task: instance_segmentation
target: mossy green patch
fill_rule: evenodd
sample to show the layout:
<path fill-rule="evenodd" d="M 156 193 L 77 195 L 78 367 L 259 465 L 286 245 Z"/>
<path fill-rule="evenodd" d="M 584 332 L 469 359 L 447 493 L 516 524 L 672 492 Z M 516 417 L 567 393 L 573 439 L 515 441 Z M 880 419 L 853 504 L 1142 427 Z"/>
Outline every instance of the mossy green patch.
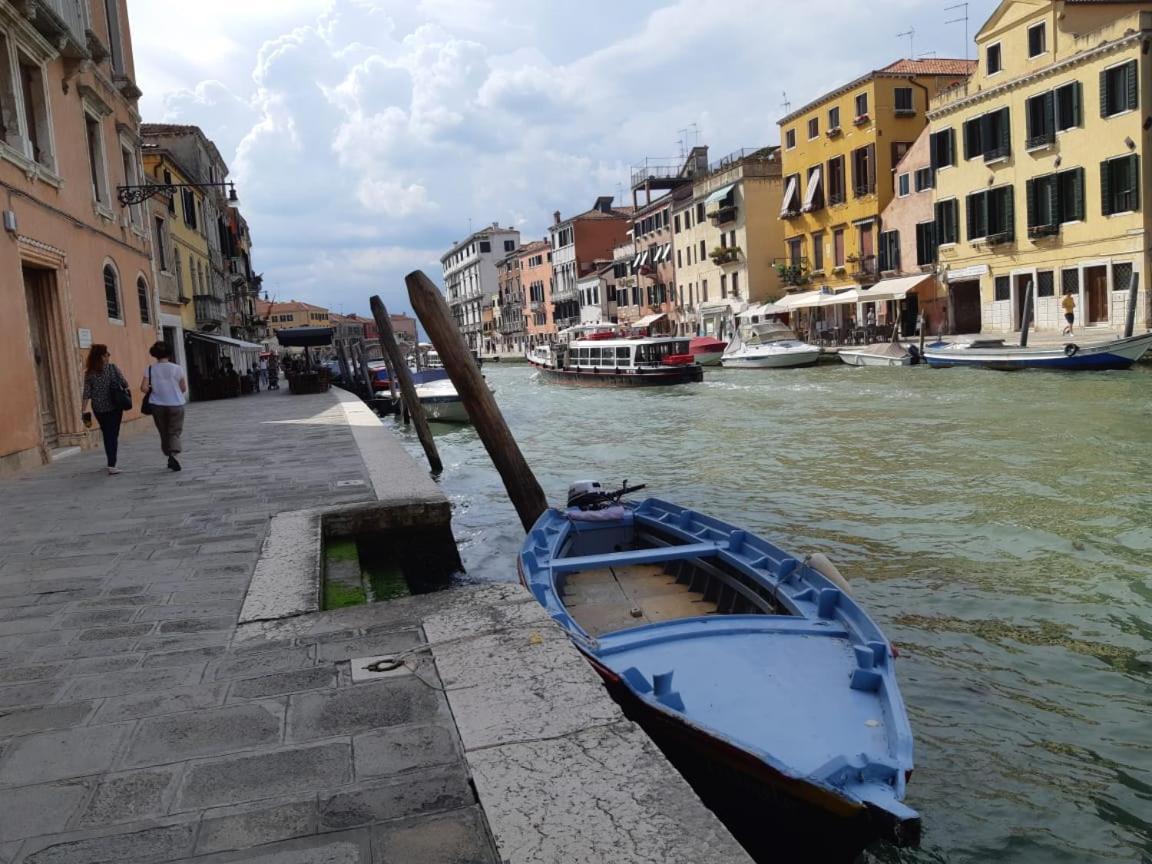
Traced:
<path fill-rule="evenodd" d="M 374 566 L 366 572 L 370 583 L 372 597 L 372 601 L 382 601 L 411 595 L 411 591 L 400 567 L 395 565 L 382 563 Z"/>
<path fill-rule="evenodd" d="M 358 547 L 355 541 L 351 539 L 331 539 L 326 542 L 325 553 L 328 560 L 335 561 L 357 561 L 359 557 Z"/>
<path fill-rule="evenodd" d="M 367 597 L 362 587 L 338 583 L 326 582 L 324 593 L 324 609 L 331 610 L 367 603 Z"/>

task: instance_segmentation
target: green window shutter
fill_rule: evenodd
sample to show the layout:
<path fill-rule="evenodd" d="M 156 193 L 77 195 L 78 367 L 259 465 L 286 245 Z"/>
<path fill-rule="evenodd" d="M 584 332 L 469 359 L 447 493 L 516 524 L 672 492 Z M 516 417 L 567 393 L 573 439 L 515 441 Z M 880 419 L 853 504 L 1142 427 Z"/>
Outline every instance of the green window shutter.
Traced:
<path fill-rule="evenodd" d="M 1004 153 L 1010 152 L 1010 116 L 1008 106 L 1000 110 L 1001 120 L 999 131 L 999 140 L 997 146 L 1001 148 Z"/>
<path fill-rule="evenodd" d="M 934 170 L 940 166 L 939 156 L 943 133 L 932 133 L 930 136 L 930 165 Z"/>
<path fill-rule="evenodd" d="M 971 159 L 975 154 L 975 143 L 974 139 L 980 119 L 967 121 L 963 125 L 964 149 L 964 157 L 966 160 Z"/>
<path fill-rule="evenodd" d="M 958 200 L 955 199 L 947 203 L 948 221 L 948 229 L 950 241 L 958 243 L 961 238 L 959 224 L 959 207 Z"/>
<path fill-rule="evenodd" d="M 1026 181 L 1026 208 L 1027 224 L 1028 228 L 1036 227 L 1037 223 L 1036 218 L 1036 179 L 1030 179 Z"/>
<path fill-rule="evenodd" d="M 1108 70 L 1105 70 L 1100 73 L 1100 117 L 1108 117 L 1109 92 L 1108 83 Z"/>
<path fill-rule="evenodd" d="M 945 137 L 946 157 L 945 164 L 950 166 L 955 164 L 956 158 L 955 131 L 952 127 L 945 131 Z"/>
<path fill-rule="evenodd" d="M 1085 220 L 1085 176 L 1083 168 L 1076 168 L 1074 172 L 1072 207 L 1072 212 L 1068 221 Z"/>
<path fill-rule="evenodd" d="M 1015 239 L 1014 202 L 1014 187 L 1009 186 L 1001 195 L 1002 202 L 1002 216 L 1004 229 L 1010 239 Z"/>
<path fill-rule="evenodd" d="M 1061 206 L 1060 187 L 1061 189 L 1060 174 L 1054 174 L 1049 177 L 1047 183 L 1048 205 L 1048 224 L 1057 226 L 1061 224 L 1063 220 L 1063 211 Z"/>
<path fill-rule="evenodd" d="M 1106 160 L 1101 163 L 1101 213 L 1106 216 L 1112 214 L 1111 174 L 1109 161 Z"/>
<path fill-rule="evenodd" d="M 1079 127 L 1083 125 L 1082 106 L 1082 83 L 1077 81 L 1072 84 L 1071 96 L 1072 106 L 1072 126 Z"/>
<path fill-rule="evenodd" d="M 1135 212 L 1140 210 L 1140 189 L 1139 158 L 1138 154 L 1132 154 L 1128 157 L 1129 163 L 1129 169 L 1130 187 L 1132 191 L 1132 208 Z"/>
<path fill-rule="evenodd" d="M 967 218 L 967 232 L 970 239 L 978 236 L 976 221 L 978 198 L 982 193 L 977 193 L 968 196 L 966 200 Z"/>
<path fill-rule="evenodd" d="M 1135 60 L 1131 60 L 1125 67 L 1125 75 L 1127 87 L 1127 109 L 1134 110 L 1138 107 L 1138 91 L 1137 64 Z"/>
<path fill-rule="evenodd" d="M 1044 125 L 1042 131 L 1048 134 L 1053 134 L 1056 128 L 1055 119 L 1055 95 L 1054 91 L 1049 91 L 1042 96 L 1043 102 L 1043 115 Z"/>

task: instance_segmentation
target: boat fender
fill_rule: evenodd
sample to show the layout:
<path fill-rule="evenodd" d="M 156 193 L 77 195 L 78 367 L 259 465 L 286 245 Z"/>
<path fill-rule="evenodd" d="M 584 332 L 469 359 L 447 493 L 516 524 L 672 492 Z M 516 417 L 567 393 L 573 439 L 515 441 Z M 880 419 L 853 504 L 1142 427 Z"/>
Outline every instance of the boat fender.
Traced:
<path fill-rule="evenodd" d="M 805 564 L 812 569 L 820 573 L 841 590 L 850 595 L 851 591 L 847 580 L 838 569 L 823 553 L 813 553 L 805 558 Z"/>
<path fill-rule="evenodd" d="M 1076 355 L 1080 350 L 1078 345 L 1074 343 L 1067 343 L 1064 348 L 1064 352 L 1067 357 L 1072 357 Z"/>

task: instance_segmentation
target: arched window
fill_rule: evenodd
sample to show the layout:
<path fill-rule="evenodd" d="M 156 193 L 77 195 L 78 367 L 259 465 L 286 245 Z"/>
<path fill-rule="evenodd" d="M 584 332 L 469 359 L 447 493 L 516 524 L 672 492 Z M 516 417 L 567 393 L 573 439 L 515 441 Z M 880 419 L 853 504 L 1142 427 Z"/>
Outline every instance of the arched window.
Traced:
<path fill-rule="evenodd" d="M 137 290 L 140 312 L 140 319 L 142 323 L 147 324 L 151 323 L 148 286 L 143 276 L 139 276 L 137 282 Z"/>
<path fill-rule="evenodd" d="M 122 319 L 117 273 L 112 264 L 106 264 L 103 269 L 103 277 L 106 295 L 107 314 L 110 319 Z"/>

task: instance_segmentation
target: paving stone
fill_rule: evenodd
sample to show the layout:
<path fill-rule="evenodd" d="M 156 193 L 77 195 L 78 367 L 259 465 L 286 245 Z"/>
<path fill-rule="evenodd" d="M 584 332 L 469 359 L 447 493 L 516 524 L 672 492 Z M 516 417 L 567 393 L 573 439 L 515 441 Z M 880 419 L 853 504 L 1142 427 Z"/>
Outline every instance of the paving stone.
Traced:
<path fill-rule="evenodd" d="M 197 855 L 246 848 L 316 833 L 318 825 L 317 803 L 315 794 L 303 800 L 289 800 L 270 804 L 265 802 L 241 808 L 233 806 L 204 812 L 195 849 Z"/>
<path fill-rule="evenodd" d="M 226 651 L 225 646 L 208 646 L 192 648 L 169 652 L 156 652 L 150 653 L 144 657 L 142 664 L 144 668 L 197 664 L 216 659 Z"/>
<path fill-rule="evenodd" d="M 158 632 L 165 634 L 184 633 L 200 633 L 208 631 L 225 630 L 231 630 L 237 623 L 234 615 L 207 618 L 193 618 L 162 621 L 158 627 Z"/>
<path fill-rule="evenodd" d="M 418 630 L 405 630 L 396 632 L 359 637 L 344 641 L 332 642 L 325 640 L 318 644 L 316 655 L 318 660 L 333 662 L 367 656 L 384 655 L 413 647 L 423 642 Z"/>
<path fill-rule="evenodd" d="M 307 792 L 317 788 L 334 787 L 350 782 L 352 775 L 350 743 L 333 742 L 316 745 L 248 754 L 238 754 L 214 760 L 194 763 L 188 766 L 177 801 L 178 809 L 205 808 Z"/>
<path fill-rule="evenodd" d="M 136 621 L 163 621 L 175 619 L 189 619 L 219 616 L 225 613 L 230 614 L 233 624 L 241 604 L 236 600 L 215 600 L 192 604 L 184 603 L 175 603 L 164 605 L 151 606 L 140 611 Z"/>
<path fill-rule="evenodd" d="M 77 605 L 81 607 L 95 609 L 115 607 L 136 607 L 153 605 L 155 599 L 145 596 L 102 596 L 81 601 Z"/>
<path fill-rule="evenodd" d="M 334 687 L 336 682 L 336 670 L 334 666 L 324 666 L 279 673 L 253 678 L 241 679 L 233 682 L 229 695 L 229 699 L 236 698 L 248 699 Z"/>
<path fill-rule="evenodd" d="M 49 680 L 0 686 L 0 709 L 9 707 L 46 704 L 52 702 L 65 686 L 63 682 Z"/>
<path fill-rule="evenodd" d="M 226 646 L 230 638 L 230 633 L 225 631 L 205 632 L 181 634 L 164 634 L 154 633 L 144 637 L 136 642 L 134 647 L 138 650 L 155 653 L 204 647 Z"/>
<path fill-rule="evenodd" d="M 131 728 L 131 724 L 91 726 L 37 733 L 10 742 L 0 766 L 0 785 L 18 786 L 88 775 L 108 769 Z"/>
<path fill-rule="evenodd" d="M 246 864 L 368 864 L 372 861 L 370 836 L 366 829 L 290 840 L 250 849 L 198 857 L 187 864 L 232 864 L 237 861 Z M 423 862 L 413 860 L 408 864 L 438 864 L 432 861 Z"/>
<path fill-rule="evenodd" d="M 341 689 L 300 694 L 290 697 L 288 715 L 288 741 L 301 741 L 355 733 L 386 726 L 433 721 L 447 710 L 442 694 L 411 678 L 354 686 Z"/>
<path fill-rule="evenodd" d="M 58 645 L 66 640 L 64 631 L 40 632 L 0 636 L 0 653 L 16 652 L 22 652 L 32 649 Z"/>
<path fill-rule="evenodd" d="M 321 828 L 325 830 L 346 829 L 389 819 L 454 809 L 477 803 L 463 769 L 457 765 L 408 775 L 402 778 L 360 784 L 349 790 L 321 796 L 319 806 Z"/>
<path fill-rule="evenodd" d="M 134 669 L 120 673 L 115 673 L 78 679 L 72 682 L 65 695 L 71 700 L 78 700 L 109 697 L 133 693 L 161 690 L 184 686 L 199 682 L 202 672 L 203 664 L 197 666 L 145 669 Z"/>
<path fill-rule="evenodd" d="M 0 666 L 0 684 L 35 681 L 53 678 L 66 666 L 63 662 L 54 664 L 42 664 L 26 666 Z"/>
<path fill-rule="evenodd" d="M 112 656 L 83 658 L 73 661 L 67 670 L 67 676 L 73 677 L 123 671 L 136 667 L 141 662 L 142 654 L 128 654 Z"/>
<path fill-rule="evenodd" d="M 478 807 L 469 807 L 442 814 L 401 820 L 374 826 L 372 830 L 373 861 L 378 864 L 498 864 L 499 860 L 484 826 L 484 817 Z M 540 861 L 561 859 L 531 859 Z M 516 857 L 517 861 L 530 859 Z M 606 862 L 614 859 L 600 859 Z"/>
<path fill-rule="evenodd" d="M 147 864 L 177 860 L 190 852 L 195 832 L 195 823 L 189 823 L 149 828 L 132 832 L 81 838 L 54 843 L 50 840 L 38 850 L 26 855 L 22 864 Z"/>
<path fill-rule="evenodd" d="M 141 594 L 145 592 L 147 585 L 127 585 L 109 589 L 107 593 L 111 596 L 124 596 Z"/>
<path fill-rule="evenodd" d="M 109 609 L 87 609 L 67 614 L 59 619 L 59 626 L 70 629 L 78 629 L 102 625 L 128 623 L 137 613 L 135 608 L 127 607 Z"/>
<path fill-rule="evenodd" d="M 85 722 L 96 708 L 96 703 L 92 702 L 71 703 L 13 709 L 0 711 L 0 737 L 20 735 L 48 730 L 77 726 Z"/>
<path fill-rule="evenodd" d="M 191 758 L 226 754 L 257 746 L 274 744 L 280 742 L 283 707 L 275 702 L 247 704 L 148 718 L 141 721 L 122 764 L 132 767 L 168 763 Z"/>
<path fill-rule="evenodd" d="M 26 786 L 10 789 L 0 789 L 0 842 L 55 833 L 63 830 L 74 812 L 81 806 L 90 789 L 90 781 L 82 779 L 32 786 Z"/>
<path fill-rule="evenodd" d="M 105 776 L 99 783 L 94 794 L 78 820 L 79 826 L 107 825 L 163 815 L 167 809 L 183 766 L 171 766 Z"/>
<path fill-rule="evenodd" d="M 116 639 L 123 639 L 142 636 L 150 632 L 154 628 L 154 623 L 144 623 L 140 624 L 129 624 L 100 628 L 90 629 L 82 632 L 76 637 L 78 642 L 86 642 Z"/>
<path fill-rule="evenodd" d="M 222 680 L 237 678 L 257 677 L 269 673 L 292 670 L 312 666 L 312 661 L 308 648 L 288 648 L 275 651 L 244 654 L 223 659 L 207 671 L 206 677 Z"/>
<path fill-rule="evenodd" d="M 103 702 L 96 717 L 97 722 L 113 722 L 135 718 L 162 715 L 217 706 L 223 702 L 227 689 L 227 684 L 201 684 L 161 692 L 139 693 L 108 699 Z"/>
<path fill-rule="evenodd" d="M 38 662 L 54 662 L 62 660 L 74 660 L 82 658 L 119 656 L 132 652 L 138 640 L 133 637 L 128 638 L 101 640 L 85 642 L 72 642 L 66 645 L 57 645 L 40 648 L 34 653 L 34 659 Z"/>
<path fill-rule="evenodd" d="M 374 730 L 354 737 L 353 742 L 356 774 L 358 778 L 400 774 L 410 771 L 448 764 L 460 758 L 453 731 L 448 725 L 418 725 L 396 727 Z"/>
<path fill-rule="evenodd" d="M 246 591 L 244 586 L 226 586 L 222 585 L 218 587 L 181 590 L 172 593 L 170 603 L 175 604 L 196 604 L 221 600 L 242 600 Z"/>

